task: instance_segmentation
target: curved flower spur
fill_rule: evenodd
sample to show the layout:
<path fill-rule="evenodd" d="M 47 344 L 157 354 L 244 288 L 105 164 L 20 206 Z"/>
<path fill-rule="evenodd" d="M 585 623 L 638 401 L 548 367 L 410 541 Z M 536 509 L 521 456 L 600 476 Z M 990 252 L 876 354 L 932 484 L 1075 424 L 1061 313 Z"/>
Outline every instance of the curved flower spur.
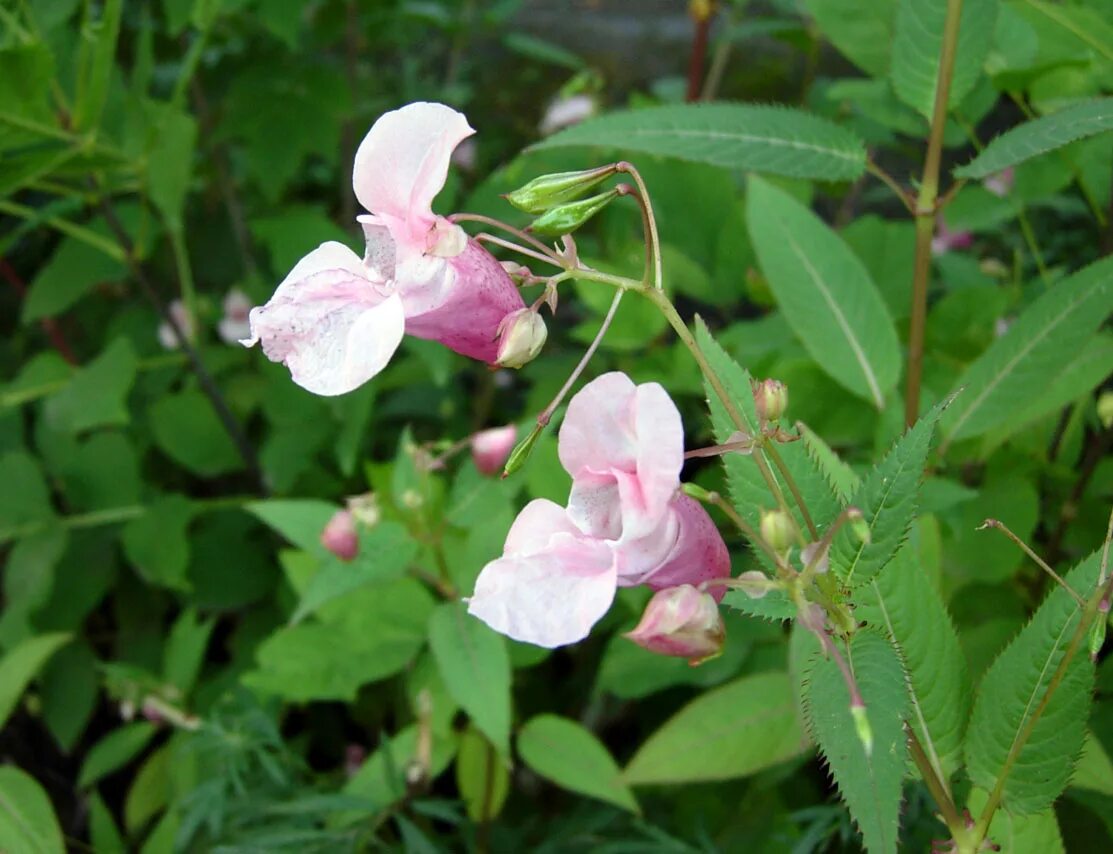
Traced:
<path fill-rule="evenodd" d="M 504 266 L 457 225 L 433 213 L 431 203 L 445 183 L 451 155 L 456 146 L 474 132 L 462 114 L 442 104 L 420 102 L 386 113 L 376 121 L 356 151 L 353 173 L 354 194 L 369 213 L 357 217 L 365 232 L 366 250 L 362 259 L 340 242 L 326 242 L 305 256 L 279 285 L 269 302 L 250 311 L 251 337 L 241 342 L 250 347 L 259 341 L 268 359 L 286 364 L 295 383 L 319 395 L 338 395 L 355 389 L 385 368 L 405 333 L 440 342 L 462 355 L 493 364 L 498 362 L 505 319 L 526 307 Z"/>

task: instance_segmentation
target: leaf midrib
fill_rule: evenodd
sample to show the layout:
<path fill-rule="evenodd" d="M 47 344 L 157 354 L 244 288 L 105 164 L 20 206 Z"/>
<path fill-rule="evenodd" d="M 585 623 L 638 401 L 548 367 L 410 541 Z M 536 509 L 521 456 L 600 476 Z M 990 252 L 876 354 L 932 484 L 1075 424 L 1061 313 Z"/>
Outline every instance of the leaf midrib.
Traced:
<path fill-rule="evenodd" d="M 755 134 L 705 129 L 701 130 L 688 130 L 681 128 L 667 128 L 659 129 L 646 128 L 623 131 L 624 135 L 634 138 L 647 137 L 705 138 L 705 139 L 760 143 L 775 146 L 786 147 L 834 156 L 856 164 L 861 164 L 861 158 L 856 153 L 837 148 L 831 148 L 786 137 L 772 136 L 763 136 Z"/>

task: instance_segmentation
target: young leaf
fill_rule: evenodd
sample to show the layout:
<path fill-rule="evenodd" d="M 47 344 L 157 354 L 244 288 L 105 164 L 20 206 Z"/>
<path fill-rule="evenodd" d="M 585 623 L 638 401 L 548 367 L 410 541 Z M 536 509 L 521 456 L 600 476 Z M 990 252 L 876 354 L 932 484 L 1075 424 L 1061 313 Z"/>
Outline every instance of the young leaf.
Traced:
<path fill-rule="evenodd" d="M 0 727 L 4 726 L 27 686 L 53 654 L 71 640 L 70 633 L 49 633 L 26 639 L 10 650 L 0 660 Z"/>
<path fill-rule="evenodd" d="M 864 172 L 866 151 L 862 142 L 851 132 L 815 115 L 793 108 L 764 105 L 723 104 L 685 104 L 616 112 L 580 123 L 534 145 L 533 150 L 572 146 L 603 146 L 621 151 L 673 157 L 725 167 L 804 178 L 853 181 Z"/>
<path fill-rule="evenodd" d="M 1085 638 L 1072 647 L 1083 609 L 1062 587 L 1054 587 L 1030 621 L 990 666 L 979 688 L 970 721 L 965 747 L 967 771 L 974 784 L 989 791 L 1004 777 L 1003 804 L 1014 815 L 1028 815 L 1045 810 L 1065 788 L 1084 742 L 1095 671 L 1087 653 Z M 1066 584 L 1084 597 L 1092 590 L 1098 574 L 1101 554 L 1097 551 L 1065 576 Z M 1069 650 L 1074 652 L 1055 691 L 1048 699 L 1048 689 Z"/>
<path fill-rule="evenodd" d="M 840 238 L 812 212 L 783 191 L 760 179 L 750 178 L 747 200 L 748 229 L 763 272 L 787 321 L 819 366 L 843 386 L 882 409 L 885 395 L 894 387 L 900 372 L 901 354 L 893 321 L 866 268 Z"/>
<path fill-rule="evenodd" d="M 1004 335 L 996 340 L 967 369 L 955 385 L 964 391 L 941 421 L 941 430 L 947 444 L 957 440 L 980 435 L 1008 422 L 1018 415 L 1056 379 L 1113 311 L 1113 258 L 1107 257 L 1058 282 L 1027 307 Z"/>
<path fill-rule="evenodd" d="M 789 679 L 786 673 L 771 672 L 747 676 L 705 693 L 679 711 L 644 743 L 627 765 L 622 777 L 632 785 L 721 780 L 743 777 L 801 754 L 807 745 Z"/>
<path fill-rule="evenodd" d="M 932 116 L 940 72 L 940 62 L 948 0 L 899 0 L 890 74 L 894 89 L 900 98 L 930 120 Z M 997 0 L 965 0 L 962 6 L 948 99 L 949 108 L 959 104 L 973 88 L 981 73 L 983 62 L 992 43 L 997 11 Z"/>
<path fill-rule="evenodd" d="M 866 754 L 849 709 L 850 697 L 842 675 L 834 659 L 817 657 L 806 679 L 804 699 L 806 719 L 851 815 L 862 833 L 866 850 L 872 854 L 886 854 L 897 850 L 899 814 L 907 751 L 904 721 L 907 715 L 908 699 L 901 663 L 888 640 L 870 631 L 860 631 L 854 637 L 847 654 L 865 704 L 873 739 L 872 752 Z"/>
<path fill-rule="evenodd" d="M 894 15 L 896 0 L 804 0 L 804 5 L 815 21 L 823 35 L 843 54 L 866 73 L 875 77 L 883 77 L 889 69 Z"/>
<path fill-rule="evenodd" d="M 868 474 L 854 495 L 851 504 L 862 512 L 871 532 L 869 542 L 863 542 L 847 527 L 838 533 L 832 545 L 830 559 L 832 569 L 840 574 L 849 586 L 858 586 L 866 583 L 879 573 L 897 551 L 904 540 L 915 515 L 918 494 L 936 423 L 950 402 L 949 398 L 938 404 L 921 418 L 890 450 L 883 460 Z"/>
<path fill-rule="evenodd" d="M 1113 130 L 1113 96 L 1072 105 L 1052 114 L 1033 120 L 1011 129 L 993 139 L 977 157 L 969 163 L 954 170 L 955 177 L 978 180 L 1080 139 Z"/>
<path fill-rule="evenodd" d="M 855 616 L 888 636 L 894 644 L 906 676 L 911 702 L 908 720 L 936 772 L 945 782 L 961 763 L 962 742 L 971 702 L 971 687 L 966 661 L 942 597 L 919 564 L 912 545 L 904 545 L 894 558 L 888 570 L 860 589 L 855 598 Z"/>
<path fill-rule="evenodd" d="M 547 714 L 532 718 L 525 725 L 517 737 L 517 747 L 522 760 L 539 775 L 566 789 L 601 800 L 635 813 L 640 812 L 636 799 L 623 779 L 619 768 L 607 749 L 593 734 L 578 723 L 555 715 Z"/>
<path fill-rule="evenodd" d="M 802 442 L 779 445 L 779 452 L 801 493 L 803 500 L 816 524 L 821 528 L 834 519 L 841 507 L 827 479 L 809 455 Z M 731 358 L 715 340 L 702 320 L 697 320 L 695 335 L 701 350 L 720 379 L 741 415 L 748 434 L 756 436 L 759 427 L 748 373 Z M 753 457 L 728 452 L 722 458 L 732 502 L 741 516 L 755 528 L 759 527 L 761 509 L 774 506 L 774 501 Z M 717 441 L 726 443 L 737 429 L 715 392 L 705 383 L 713 430 Z M 767 465 L 785 495 L 789 496 L 789 490 L 778 470 L 767 460 Z M 787 498 L 800 525 L 805 523 L 789 497 Z M 756 450 L 755 455 L 764 453 Z"/>
<path fill-rule="evenodd" d="M 0 767 L 0 851 L 27 854 L 62 854 L 66 851 L 60 826 L 48 796 L 34 778 L 16 766 Z"/>
<path fill-rule="evenodd" d="M 446 603 L 437 608 L 428 620 L 429 643 L 443 680 L 450 694 L 470 716 L 476 725 L 504 755 L 509 754 L 509 734 L 511 719 L 511 669 L 504 639 L 468 613 L 460 603 Z"/>

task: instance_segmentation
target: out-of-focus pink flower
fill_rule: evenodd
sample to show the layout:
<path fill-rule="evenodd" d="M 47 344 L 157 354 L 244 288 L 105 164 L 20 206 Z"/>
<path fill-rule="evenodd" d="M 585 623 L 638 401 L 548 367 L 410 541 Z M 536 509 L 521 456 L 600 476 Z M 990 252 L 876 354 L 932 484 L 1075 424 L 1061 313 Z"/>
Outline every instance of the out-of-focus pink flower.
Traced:
<path fill-rule="evenodd" d="M 968 231 L 954 231 L 950 230 L 941 216 L 937 221 L 935 234 L 933 237 L 931 245 L 933 255 L 939 256 L 957 249 L 969 248 L 973 242 L 973 235 Z"/>
<path fill-rule="evenodd" d="M 195 336 L 195 325 L 184 304 L 181 300 L 175 299 L 169 305 L 167 309 L 170 315 L 185 334 L 188 339 L 193 340 Z M 179 342 L 169 322 L 163 321 L 157 326 L 157 337 L 160 344 L 164 349 L 175 350 L 179 348 Z"/>
<path fill-rule="evenodd" d="M 260 340 L 268 358 L 286 363 L 296 384 L 322 395 L 342 394 L 357 387 L 379 372 L 390 359 L 405 333 L 440 342 L 462 354 L 491 364 L 498 358 L 498 330 L 503 318 L 525 306 L 513 282 L 498 261 L 454 223 L 432 212 L 431 203 L 445 183 L 452 150 L 474 132 L 462 114 L 442 104 L 421 102 L 384 114 L 375 122 L 356 152 L 353 177 L 355 196 L 370 213 L 358 217 L 367 243 L 363 260 L 341 243 L 327 242 L 303 258 L 279 286 L 269 303 L 250 312 L 251 338 L 243 342 L 249 346 Z"/>
<path fill-rule="evenodd" d="M 697 664 L 721 653 L 725 638 L 725 629 L 716 600 L 709 594 L 686 584 L 661 590 L 654 594 L 635 629 L 625 634 L 628 639 L 652 652 L 663 655 L 687 658 L 693 664 Z"/>
<path fill-rule="evenodd" d="M 358 535 L 354 515 L 348 510 L 338 510 L 330 519 L 320 535 L 320 542 L 329 551 L 341 559 L 347 561 L 353 560 L 357 556 L 359 548 Z"/>
<path fill-rule="evenodd" d="M 451 164 L 463 172 L 470 173 L 476 169 L 478 157 L 477 146 L 476 142 L 474 138 L 469 138 L 461 142 L 452 153 L 451 158 Z"/>
<path fill-rule="evenodd" d="M 539 125 L 539 131 L 541 135 L 546 136 L 564 128 L 571 126 L 595 115 L 597 111 L 597 106 L 593 97 L 582 93 L 564 97 L 559 97 L 555 99 L 548 105 Z"/>
<path fill-rule="evenodd" d="M 478 432 L 472 437 L 471 446 L 472 457 L 476 467 L 482 474 L 491 475 L 499 471 L 504 465 L 515 445 L 517 434 L 517 429 L 513 424 L 502 427 L 489 429 Z"/>
<path fill-rule="evenodd" d="M 985 178 L 982 183 L 985 189 L 996 196 L 1003 198 L 1009 195 L 1012 189 L 1015 179 L 1015 172 L 1014 167 L 1010 166 Z"/>
<path fill-rule="evenodd" d="M 729 554 L 717 529 L 699 502 L 679 492 L 679 475 L 683 462 L 683 431 L 679 412 L 660 384 L 635 385 L 624 373 L 607 373 L 587 385 L 571 401 L 559 435 L 559 459 L 574 480 L 566 509 L 546 499 L 535 499 L 522 510 L 508 534 L 502 557 L 486 565 L 478 578 L 468 610 L 496 630 L 515 639 L 551 648 L 581 640 L 610 607 L 617 587 L 645 584 L 656 590 L 729 576 Z M 710 592 L 719 599 L 726 591 L 720 586 Z"/>
<path fill-rule="evenodd" d="M 223 301 L 223 316 L 218 324 L 218 335 L 225 343 L 234 344 L 250 336 L 249 314 L 252 307 L 251 300 L 240 290 L 234 288 L 227 293 Z"/>

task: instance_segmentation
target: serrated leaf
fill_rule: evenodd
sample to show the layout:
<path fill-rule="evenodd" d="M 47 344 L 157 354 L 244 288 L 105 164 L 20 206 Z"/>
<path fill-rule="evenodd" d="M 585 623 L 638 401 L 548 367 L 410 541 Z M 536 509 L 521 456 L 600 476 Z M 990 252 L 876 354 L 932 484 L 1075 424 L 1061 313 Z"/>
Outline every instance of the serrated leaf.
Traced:
<path fill-rule="evenodd" d="M 15 766 L 0 767 L 0 850 L 16 854 L 64 854 L 65 848 L 61 829 L 49 797 L 33 777 Z"/>
<path fill-rule="evenodd" d="M 940 74 L 940 60 L 949 0 L 898 0 L 890 77 L 895 91 L 900 98 L 930 120 L 932 116 Z M 966 0 L 962 5 L 948 99 L 949 108 L 959 104 L 973 88 L 982 72 L 982 66 L 992 42 L 997 13 L 997 0 Z"/>
<path fill-rule="evenodd" d="M 1113 97 L 1105 97 L 1070 106 L 1052 114 L 1041 117 L 1011 129 L 993 139 L 977 157 L 969 163 L 954 170 L 956 178 L 981 179 L 1077 140 L 1113 130 Z"/>
<path fill-rule="evenodd" d="M 778 446 L 781 456 L 791 474 L 814 521 L 821 528 L 834 519 L 841 507 L 825 477 L 808 454 L 801 441 Z M 748 372 L 736 363 L 715 340 L 701 319 L 697 319 L 695 335 L 700 348 L 736 406 L 749 434 L 756 435 L 759 429 Z M 741 516 L 755 528 L 759 527 L 761 509 L 775 506 L 775 502 L 754 458 L 729 452 L 722 456 L 732 503 Z M 705 386 L 714 434 L 718 442 L 727 442 L 737 429 L 722 403 L 706 381 Z M 784 493 L 788 496 L 789 490 L 780 473 L 770 461 L 766 464 Z M 799 524 L 805 524 L 790 496 L 788 499 Z"/>
<path fill-rule="evenodd" d="M 747 676 L 705 693 L 684 707 L 649 737 L 629 762 L 622 776 L 632 785 L 722 780 L 744 777 L 800 754 L 807 746 L 788 674 L 772 672 Z"/>
<path fill-rule="evenodd" d="M 784 592 L 780 590 L 773 590 L 759 598 L 752 598 L 743 591 L 738 589 L 732 589 L 727 592 L 723 599 L 723 603 L 745 614 L 762 619 L 778 621 L 784 621 L 792 619 L 796 616 L 797 608 Z"/>
<path fill-rule="evenodd" d="M 912 545 L 904 545 L 887 569 L 855 596 L 855 617 L 887 635 L 894 644 L 906 676 L 911 704 L 908 722 L 918 737 L 931 764 L 941 779 L 946 781 L 961 764 L 963 738 L 970 708 L 972 691 L 967 665 L 953 624 L 940 594 L 917 561 Z"/>
<path fill-rule="evenodd" d="M 946 444 L 985 433 L 1015 418 L 1076 358 L 1080 349 L 1113 312 L 1113 258 L 1107 257 L 1090 265 L 1050 288 L 1025 309 L 1004 335 L 997 339 L 966 370 L 955 385 L 964 391 L 941 421 L 941 431 Z"/>
<path fill-rule="evenodd" d="M 748 229 L 762 270 L 787 321 L 819 367 L 847 389 L 883 408 L 885 395 L 894 387 L 900 372 L 901 352 L 892 319 L 866 268 L 838 235 L 807 208 L 787 193 L 760 179 L 751 178 L 747 198 Z"/>
<path fill-rule="evenodd" d="M 860 485 L 861 479 L 820 436 L 802 423 L 798 423 L 797 427 L 810 457 L 826 478 L 841 503 L 848 503 Z"/>
<path fill-rule="evenodd" d="M 850 696 L 840 670 L 833 659 L 820 657 L 814 661 L 805 688 L 805 710 L 811 731 L 828 764 L 835 782 L 863 837 L 866 850 L 873 854 L 897 851 L 900 805 L 907 753 L 904 723 L 907 714 L 908 698 L 901 663 L 888 640 L 870 631 L 860 631 L 854 637 L 846 653 L 865 703 L 873 738 L 872 753 L 867 757 L 849 710 Z"/>
<path fill-rule="evenodd" d="M 993 662 L 979 686 L 964 747 L 968 774 L 975 785 L 991 791 L 1004 773 L 1003 805 L 1014 815 L 1028 815 L 1046 810 L 1066 786 L 1084 741 L 1094 679 L 1094 668 L 1087 653 L 1084 637 L 1078 645 L 1057 689 L 1047 701 L 1047 688 L 1067 654 L 1084 608 L 1058 585 L 1046 598 L 1028 624 Z M 1100 552 L 1094 553 L 1065 576 L 1066 583 L 1083 597 L 1092 590 L 1100 567 Z M 1022 743 L 1027 727 L 1032 731 Z"/>
<path fill-rule="evenodd" d="M 870 532 L 870 542 L 862 542 L 847 526 L 836 535 L 830 553 L 831 569 L 842 576 L 849 587 L 860 586 L 875 577 L 895 554 L 906 537 L 915 515 L 919 491 L 936 424 L 952 399 L 948 397 L 927 413 L 895 443 L 883 460 L 871 470 L 854 495 L 851 504 L 862 512 Z"/>
<path fill-rule="evenodd" d="M 875 77 L 883 77 L 889 68 L 896 0 L 804 0 L 804 5 L 819 26 L 820 31 L 835 47 L 856 65 L 868 74 Z"/>
<path fill-rule="evenodd" d="M 533 146 L 533 150 L 590 145 L 713 164 L 718 166 L 804 178 L 853 181 L 864 172 L 866 151 L 863 144 L 853 133 L 819 117 L 797 109 L 770 105 L 734 104 L 686 104 L 616 112 L 586 121 L 552 136 Z"/>
<path fill-rule="evenodd" d="M 1003 810 L 996 811 L 987 832 L 987 838 L 996 846 L 997 850 L 1011 854 L 1063 854 L 1065 849 L 1054 808 L 1039 813 L 1023 816 L 1013 816 Z M 988 793 L 981 789 L 971 788 L 966 807 L 976 817 L 988 801 Z"/>
<path fill-rule="evenodd" d="M 597 737 L 577 722 L 551 714 L 533 717 L 525 725 L 517 737 L 517 748 L 523 762 L 541 776 L 568 790 L 604 801 L 634 813 L 640 812 L 637 802 L 614 759 Z"/>
<path fill-rule="evenodd" d="M 447 603 L 438 607 L 429 618 L 429 643 L 443 680 L 450 694 L 470 716 L 475 724 L 504 755 L 509 753 L 509 734 L 511 719 L 511 670 L 505 640 L 479 620 L 469 615 L 461 603 Z"/>
<path fill-rule="evenodd" d="M 28 685 L 55 652 L 71 640 L 70 633 L 51 633 L 28 638 L 6 652 L 0 660 L 0 729 L 5 724 Z"/>

